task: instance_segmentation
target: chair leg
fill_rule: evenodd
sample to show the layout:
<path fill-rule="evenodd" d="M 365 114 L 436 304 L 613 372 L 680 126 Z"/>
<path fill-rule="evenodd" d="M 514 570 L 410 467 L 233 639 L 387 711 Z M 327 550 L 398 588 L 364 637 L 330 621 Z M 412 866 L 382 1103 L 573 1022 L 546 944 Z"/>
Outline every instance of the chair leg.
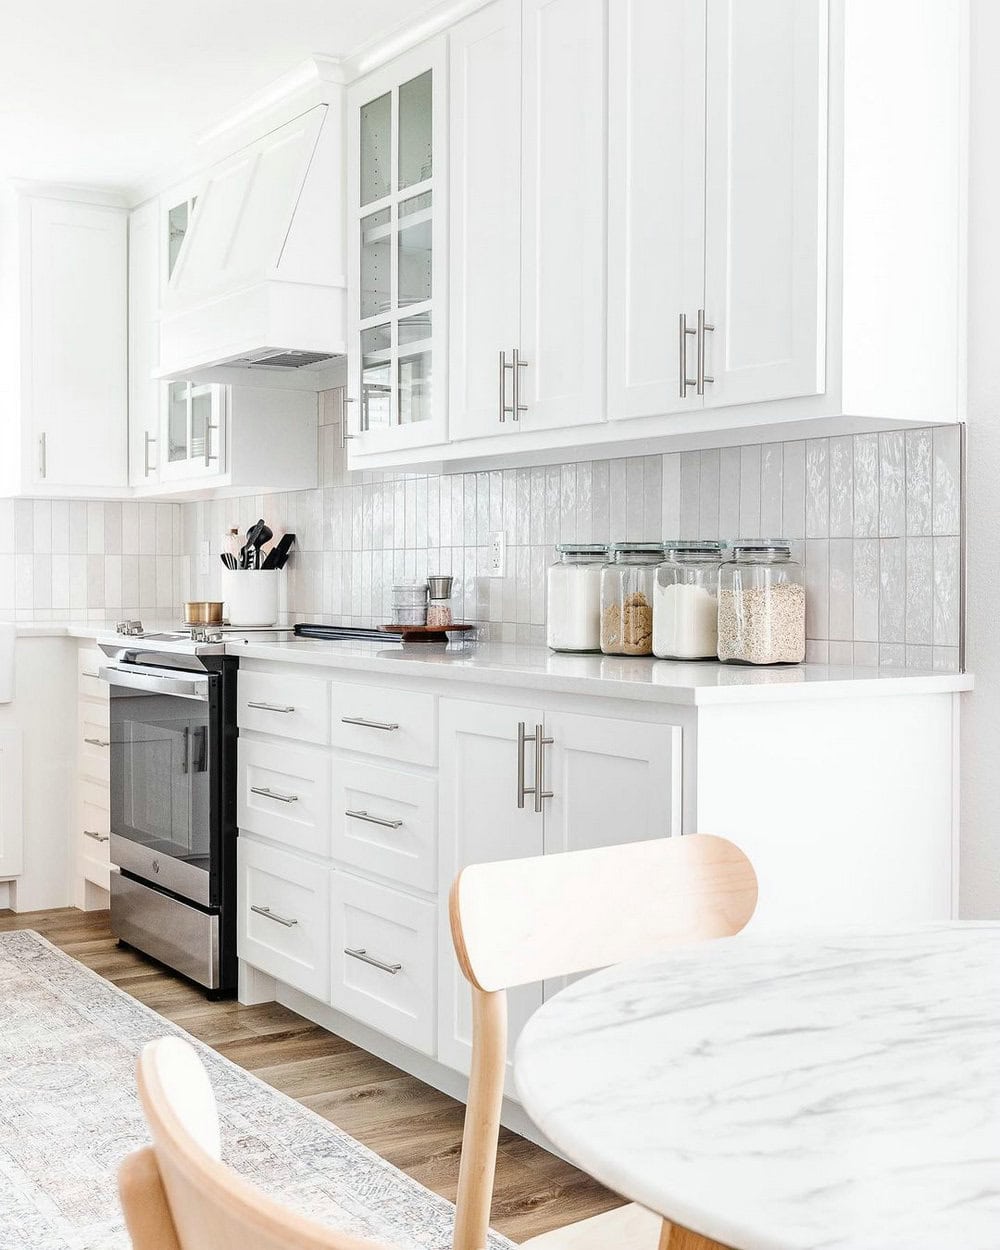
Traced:
<path fill-rule="evenodd" d="M 506 1060 L 506 995 L 504 991 L 488 993 L 472 987 L 473 1022 L 473 1052 L 460 1162 L 453 1250 L 482 1250 L 487 1240 L 497 1155 L 497 1149 Z"/>
<path fill-rule="evenodd" d="M 677 1225 L 664 1221 L 658 1250 L 730 1250 L 730 1248 Z"/>

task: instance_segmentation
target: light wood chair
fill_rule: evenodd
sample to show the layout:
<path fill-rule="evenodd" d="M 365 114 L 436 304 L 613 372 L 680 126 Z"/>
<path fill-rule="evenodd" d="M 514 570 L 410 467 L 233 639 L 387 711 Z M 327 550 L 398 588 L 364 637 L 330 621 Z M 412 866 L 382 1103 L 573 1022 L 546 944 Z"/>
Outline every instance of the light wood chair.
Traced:
<path fill-rule="evenodd" d="M 272 1200 L 221 1162 L 217 1110 L 207 1074 L 193 1047 L 180 1038 L 171 1037 L 151 1042 L 144 1048 L 138 1064 L 139 1095 L 154 1144 L 126 1157 L 118 1173 L 120 1198 L 134 1250 L 391 1250 L 383 1244 L 338 1232 L 306 1218 Z"/>
<path fill-rule="evenodd" d="M 708 835 L 689 835 L 605 848 L 468 866 L 455 880 L 450 895 L 451 930 L 459 964 L 472 989 L 473 1051 L 461 1160 L 453 1250 L 484 1250 L 489 1226 L 507 1050 L 507 989 L 549 978 L 574 974 L 653 954 L 694 941 L 734 935 L 749 922 L 757 902 L 757 880 L 748 858 L 728 840 Z M 633 1204 L 530 1239 L 523 1246 L 536 1250 L 694 1250 L 713 1246 Z"/>

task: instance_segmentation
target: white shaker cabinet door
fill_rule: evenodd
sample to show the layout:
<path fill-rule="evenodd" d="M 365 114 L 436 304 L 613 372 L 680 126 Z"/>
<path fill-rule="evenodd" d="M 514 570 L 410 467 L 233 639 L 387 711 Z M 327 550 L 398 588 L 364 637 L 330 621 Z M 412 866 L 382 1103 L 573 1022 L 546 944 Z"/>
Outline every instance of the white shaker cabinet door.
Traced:
<path fill-rule="evenodd" d="M 449 221 L 450 225 L 449 418 L 451 439 L 457 440 L 517 431 L 518 426 L 503 408 L 511 402 L 510 370 L 501 367 L 500 352 L 509 364 L 519 336 L 521 147 L 520 0 L 496 0 L 460 23 L 449 33 L 451 113 Z"/>
<path fill-rule="evenodd" d="M 607 0 L 524 0 L 522 30 L 521 333 L 517 344 L 525 366 L 518 369 L 519 425 L 530 431 L 603 421 L 605 366 L 606 62 Z"/>
<path fill-rule="evenodd" d="M 471 990 L 457 966 L 450 931 L 447 902 L 454 876 L 468 864 L 540 855 L 543 850 L 543 816 L 535 811 L 532 796 L 526 797 L 523 808 L 518 808 L 518 724 L 523 721 L 530 736 L 543 720 L 538 709 L 445 699 L 440 702 L 439 845 L 439 988 L 438 1057 L 443 1063 L 468 1073 L 471 1057 Z M 521 1027 L 542 1002 L 540 985 L 513 990 L 509 997 L 509 1057 Z M 533 770 L 531 743 L 526 748 L 526 781 L 530 787 Z"/>
<path fill-rule="evenodd" d="M 612 419 L 659 415 L 702 406 L 695 386 L 682 386 L 682 376 L 695 378 L 696 350 L 694 334 L 681 334 L 680 317 L 695 332 L 704 289 L 705 133 L 705 0 L 613 0 L 609 17 L 609 54 L 608 415 Z"/>
<path fill-rule="evenodd" d="M 827 0 L 708 0 L 706 176 L 706 320 L 715 328 L 705 334 L 706 365 L 705 406 L 713 407 L 818 394 L 824 390 L 826 334 Z"/>
<path fill-rule="evenodd" d="M 36 486 L 125 487 L 127 478 L 127 212 L 122 209 L 32 197 L 25 204 L 30 233 L 27 290 L 26 396 L 33 444 L 30 449 L 29 480 Z"/>
<path fill-rule="evenodd" d="M 130 213 L 128 232 L 128 391 L 129 483 L 136 488 L 156 484 L 162 400 L 166 384 L 152 377 L 159 360 L 160 204 L 158 199 L 152 199 Z"/>
<path fill-rule="evenodd" d="M 647 723 L 560 712 L 546 712 L 545 733 L 551 742 L 545 749 L 544 785 L 553 797 L 545 799 L 545 854 L 588 849 L 680 834 L 681 807 L 681 727 L 672 725 Z"/>

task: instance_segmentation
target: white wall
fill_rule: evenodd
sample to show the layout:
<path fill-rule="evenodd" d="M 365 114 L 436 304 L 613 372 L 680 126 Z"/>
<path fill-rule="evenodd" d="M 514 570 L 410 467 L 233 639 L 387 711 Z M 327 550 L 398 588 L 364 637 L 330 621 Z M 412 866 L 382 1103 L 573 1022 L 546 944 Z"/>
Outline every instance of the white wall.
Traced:
<path fill-rule="evenodd" d="M 968 577 L 967 664 L 976 677 L 976 690 L 964 700 L 962 734 L 963 769 L 961 873 L 961 913 L 968 918 L 1000 918 L 1000 570 L 997 563 L 1000 556 L 1000 75 L 996 72 L 1000 48 L 1000 4 L 995 0 L 971 0 L 971 63 L 970 225 L 968 492 Z"/>

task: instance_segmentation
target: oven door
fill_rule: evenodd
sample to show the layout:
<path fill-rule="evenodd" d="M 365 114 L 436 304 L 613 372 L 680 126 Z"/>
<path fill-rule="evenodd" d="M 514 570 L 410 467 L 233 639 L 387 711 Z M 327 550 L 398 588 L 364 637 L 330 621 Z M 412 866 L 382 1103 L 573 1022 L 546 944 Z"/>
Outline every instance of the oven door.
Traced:
<path fill-rule="evenodd" d="M 101 671 L 110 688 L 111 863 L 155 886 L 207 907 L 218 904 L 216 874 L 213 870 L 212 791 L 218 749 L 213 712 L 217 675 L 157 670 L 137 666 L 108 666 Z"/>

